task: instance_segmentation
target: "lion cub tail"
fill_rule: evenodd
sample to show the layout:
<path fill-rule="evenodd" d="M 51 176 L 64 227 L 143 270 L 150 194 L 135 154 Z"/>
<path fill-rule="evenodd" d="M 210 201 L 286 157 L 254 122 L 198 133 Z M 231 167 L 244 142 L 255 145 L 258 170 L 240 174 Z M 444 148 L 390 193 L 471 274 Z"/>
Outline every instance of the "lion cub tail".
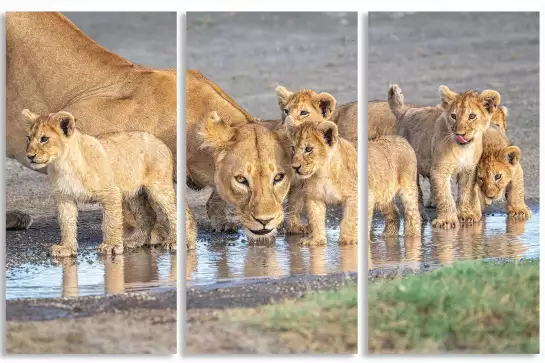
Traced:
<path fill-rule="evenodd" d="M 388 103 L 392 112 L 393 112 L 397 119 L 399 119 L 403 112 L 404 106 L 404 97 L 400 88 L 397 84 L 392 84 L 394 85 L 390 85 L 388 93 Z"/>

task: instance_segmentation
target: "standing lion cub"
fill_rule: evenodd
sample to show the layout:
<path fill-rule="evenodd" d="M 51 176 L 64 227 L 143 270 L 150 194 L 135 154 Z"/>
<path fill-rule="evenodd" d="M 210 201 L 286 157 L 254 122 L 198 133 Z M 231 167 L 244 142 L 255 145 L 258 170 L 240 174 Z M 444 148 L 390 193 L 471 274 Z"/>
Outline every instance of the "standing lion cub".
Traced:
<path fill-rule="evenodd" d="M 95 137 L 81 133 L 76 127 L 76 122 L 72 114 L 63 111 L 45 116 L 34 114 L 28 110 L 23 110 L 23 115 L 30 124 L 27 140 L 26 156 L 34 169 L 46 168 L 53 188 L 53 196 L 56 201 L 61 232 L 61 244 L 52 246 L 52 256 L 68 256 L 75 255 L 77 250 L 77 202 L 99 202 L 104 210 L 102 229 L 104 236 L 98 252 L 119 254 L 123 252 L 123 222 L 122 209 L 124 203 L 130 203 L 142 190 L 146 192 L 150 201 L 159 206 L 168 221 L 169 235 L 163 245 L 168 248 L 176 248 L 176 201 L 173 180 L 174 165 L 172 155 L 168 147 L 156 137 L 148 133 L 139 131 L 111 133 Z"/>
<path fill-rule="evenodd" d="M 292 145 L 292 167 L 295 172 L 296 177 L 304 182 L 302 190 L 308 223 L 308 229 L 309 237 L 303 240 L 301 244 L 310 245 L 326 244 L 325 220 L 326 216 L 326 205 L 343 204 L 343 215 L 340 228 L 339 244 L 357 244 L 357 227 L 358 215 L 357 210 L 358 200 L 357 196 L 358 186 L 357 151 L 351 143 L 339 137 L 337 125 L 329 121 L 307 121 L 297 126 L 293 126 L 293 119 L 288 116 L 285 123 L 290 126 L 289 132 Z"/>

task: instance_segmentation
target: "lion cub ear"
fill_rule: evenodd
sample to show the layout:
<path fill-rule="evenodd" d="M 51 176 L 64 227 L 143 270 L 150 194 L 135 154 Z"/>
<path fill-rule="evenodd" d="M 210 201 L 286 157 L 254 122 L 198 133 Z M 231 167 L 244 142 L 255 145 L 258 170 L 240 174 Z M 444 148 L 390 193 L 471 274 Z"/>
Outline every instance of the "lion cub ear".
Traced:
<path fill-rule="evenodd" d="M 439 91 L 441 102 L 442 107 L 444 108 L 448 107 L 458 94 L 457 93 L 452 91 L 445 85 L 441 85 L 439 88 Z"/>
<path fill-rule="evenodd" d="M 69 136 L 73 135 L 75 128 L 75 120 L 74 116 L 70 113 L 65 111 L 60 111 L 53 116 L 53 119 L 56 120 L 59 127 L 65 136 L 69 137 Z"/>
<path fill-rule="evenodd" d="M 29 110 L 28 109 L 24 109 L 22 112 L 22 114 L 27 124 L 31 125 L 39 116 L 39 115 L 33 113 Z"/>
<path fill-rule="evenodd" d="M 276 93 L 277 101 L 281 109 L 283 109 L 287 104 L 289 99 L 293 94 L 294 93 L 290 91 L 285 88 L 285 87 L 278 85 L 276 88 Z"/>
<path fill-rule="evenodd" d="M 521 158 L 521 153 L 520 149 L 516 146 L 510 146 L 503 149 L 502 153 L 507 160 L 511 165 L 516 166 L 519 162 Z"/>
<path fill-rule="evenodd" d="M 234 134 L 234 129 L 231 127 L 220 118 L 216 111 L 212 111 L 207 118 L 204 124 L 202 132 L 200 133 L 203 138 L 203 143 L 202 147 L 209 147 L 214 149 L 223 148 L 227 146 L 229 142 L 232 138 Z"/>
<path fill-rule="evenodd" d="M 338 141 L 338 128 L 336 124 L 330 121 L 325 121 L 318 124 L 317 128 L 323 135 L 323 137 L 326 143 L 331 147 L 333 147 Z"/>
<path fill-rule="evenodd" d="M 314 101 L 321 113 L 324 119 L 327 120 L 329 119 L 335 109 L 336 105 L 336 100 L 330 93 L 323 92 L 314 97 Z"/>
<path fill-rule="evenodd" d="M 481 92 L 480 97 L 483 98 L 483 104 L 484 106 L 491 115 L 496 109 L 499 105 L 501 101 L 501 97 L 499 93 L 497 91 L 493 90 L 483 90 L 485 91 Z"/>

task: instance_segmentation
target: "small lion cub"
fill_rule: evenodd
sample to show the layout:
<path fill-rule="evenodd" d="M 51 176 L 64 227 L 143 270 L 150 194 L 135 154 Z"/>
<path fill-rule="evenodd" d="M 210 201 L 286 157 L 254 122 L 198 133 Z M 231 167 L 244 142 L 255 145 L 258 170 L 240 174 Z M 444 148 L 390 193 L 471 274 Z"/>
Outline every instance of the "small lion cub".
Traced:
<path fill-rule="evenodd" d="M 104 209 L 102 229 L 104 237 L 98 252 L 109 254 L 119 254 L 123 252 L 123 204 L 136 197 L 143 189 L 151 200 L 161 209 L 169 223 L 169 235 L 163 245 L 168 248 L 176 248 L 176 201 L 173 180 L 174 167 L 172 154 L 164 143 L 149 133 L 136 131 L 111 133 L 95 137 L 84 134 L 76 128 L 76 121 L 71 113 L 63 111 L 46 115 L 37 115 L 25 109 L 22 113 L 29 124 L 26 154 L 31 167 L 37 170 L 45 167 L 53 188 L 53 196 L 56 202 L 61 233 L 61 244 L 52 246 L 52 255 L 61 257 L 75 255 L 77 250 L 77 202 L 99 202 Z"/>
<path fill-rule="evenodd" d="M 292 166 L 296 177 L 304 182 L 302 193 L 308 220 L 309 238 L 302 239 L 301 243 L 305 245 L 315 245 L 326 244 L 325 220 L 326 214 L 326 205 L 343 204 L 343 215 L 341 223 L 339 244 L 357 244 L 358 198 L 358 187 L 357 152 L 353 145 L 345 139 L 339 137 L 337 125 L 329 120 L 320 122 L 308 121 L 302 123 L 298 126 L 290 126 L 289 132 L 292 145 Z M 286 125 L 292 125 L 293 121 L 289 115 L 286 119 Z"/>
<path fill-rule="evenodd" d="M 400 222 L 398 209 L 395 203 L 395 197 L 399 196 L 403 204 L 405 221 L 404 226 L 404 236 L 419 236 L 421 232 L 421 215 L 423 207 L 419 201 L 419 193 L 417 183 L 417 158 L 414 150 L 405 138 L 395 135 L 387 135 L 372 138 L 368 140 L 368 236 L 370 235 L 373 213 L 376 208 L 380 210 L 384 216 L 386 222 L 384 234 L 388 236 L 394 236 L 398 234 Z"/>

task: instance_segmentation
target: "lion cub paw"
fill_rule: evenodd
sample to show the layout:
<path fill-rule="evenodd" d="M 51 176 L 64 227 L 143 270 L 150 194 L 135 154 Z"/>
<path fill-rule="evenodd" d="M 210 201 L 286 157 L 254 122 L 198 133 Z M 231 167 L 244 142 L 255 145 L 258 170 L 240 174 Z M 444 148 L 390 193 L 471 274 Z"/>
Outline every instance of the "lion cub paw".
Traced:
<path fill-rule="evenodd" d="M 177 245 L 176 241 L 165 241 L 162 245 L 163 248 L 168 250 L 175 251 L 176 251 L 177 247 Z"/>
<path fill-rule="evenodd" d="M 76 247 L 70 245 L 60 244 L 56 244 L 51 247 L 51 255 L 54 257 L 68 257 L 77 255 L 76 251 Z"/>
<path fill-rule="evenodd" d="M 511 208 L 513 207 L 508 208 L 508 217 L 512 219 L 517 220 L 523 221 L 528 220 L 531 216 L 532 214 L 530 210 L 527 206 L 525 206 L 521 208 Z"/>
<path fill-rule="evenodd" d="M 121 244 L 112 244 L 107 242 L 103 242 L 98 248 L 98 252 L 102 254 L 122 254 L 124 249 L 123 245 Z"/>
<path fill-rule="evenodd" d="M 451 229 L 455 228 L 458 226 L 459 220 L 458 222 L 458 217 L 455 215 L 451 215 L 453 216 L 448 216 L 440 218 L 436 218 L 436 219 L 432 221 L 432 227 L 436 228 Z"/>
<path fill-rule="evenodd" d="M 305 246 L 313 246 L 326 245 L 327 243 L 327 239 L 324 237 L 310 237 L 306 238 L 301 238 L 299 242 L 300 245 Z"/>
<path fill-rule="evenodd" d="M 307 234 L 308 232 L 308 225 L 301 223 L 287 223 L 284 227 L 284 232 L 289 235 L 296 234 Z"/>
<path fill-rule="evenodd" d="M 481 221 L 482 215 L 479 215 L 475 213 L 464 213 L 459 215 L 459 220 L 461 224 L 466 225 L 471 225 L 477 223 Z"/>
<path fill-rule="evenodd" d="M 213 232 L 222 232 L 233 233 L 238 231 L 238 223 L 226 220 L 217 221 L 213 220 L 212 220 L 211 224 L 211 228 Z"/>

